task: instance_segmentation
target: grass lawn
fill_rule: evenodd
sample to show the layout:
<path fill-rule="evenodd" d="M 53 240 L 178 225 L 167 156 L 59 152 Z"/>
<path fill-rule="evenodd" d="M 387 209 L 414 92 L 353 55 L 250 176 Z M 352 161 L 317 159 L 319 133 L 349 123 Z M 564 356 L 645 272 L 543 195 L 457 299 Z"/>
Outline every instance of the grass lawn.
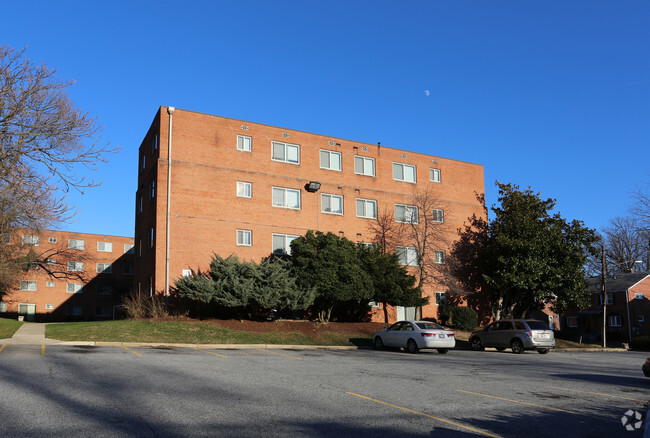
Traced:
<path fill-rule="evenodd" d="M 0 339 L 11 338 L 13 335 L 23 323 L 13 319 L 0 319 Z"/>
<path fill-rule="evenodd" d="M 302 345 L 339 345 L 343 346 L 364 345 L 371 345 L 371 338 L 347 333 L 322 333 L 311 335 L 298 332 L 275 332 L 255 333 L 222 328 L 208 322 L 120 320 L 116 321 L 82 322 L 50 324 L 46 326 L 46 337 L 66 341 L 142 342 L 153 343 L 222 344 L 279 344 Z"/>

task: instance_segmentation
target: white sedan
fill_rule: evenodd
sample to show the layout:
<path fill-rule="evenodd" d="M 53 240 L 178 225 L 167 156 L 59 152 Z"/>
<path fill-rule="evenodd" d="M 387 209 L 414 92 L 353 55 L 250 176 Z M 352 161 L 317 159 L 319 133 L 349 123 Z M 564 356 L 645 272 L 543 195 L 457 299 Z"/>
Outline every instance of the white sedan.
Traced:
<path fill-rule="evenodd" d="M 422 349 L 428 348 L 435 349 L 442 354 L 455 347 L 455 338 L 454 333 L 437 324 L 426 321 L 399 321 L 387 328 L 374 334 L 373 341 L 375 348 L 380 349 L 387 347 L 393 347 L 404 348 L 411 353 L 415 353 Z"/>

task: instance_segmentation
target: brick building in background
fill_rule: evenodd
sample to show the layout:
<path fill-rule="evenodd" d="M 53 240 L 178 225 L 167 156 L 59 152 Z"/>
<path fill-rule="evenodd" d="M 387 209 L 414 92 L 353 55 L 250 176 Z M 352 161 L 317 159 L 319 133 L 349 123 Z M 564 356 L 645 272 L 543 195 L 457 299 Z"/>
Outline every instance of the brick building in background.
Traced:
<path fill-rule="evenodd" d="M 17 233 L 9 238 L 22 245 L 24 254 L 29 262 L 24 262 L 25 269 L 17 289 L 0 296 L 0 315 L 22 316 L 27 320 L 49 321 L 107 319 L 113 318 L 113 308 L 121 303 L 121 297 L 133 290 L 134 250 L 133 238 L 47 230 L 36 233 L 31 231 Z"/>
<path fill-rule="evenodd" d="M 166 293 L 177 279 L 191 270 L 207 270 L 213 253 L 226 257 L 235 253 L 240 259 L 258 261 L 274 252 L 288 250 L 291 239 L 312 230 L 329 231 L 355 242 L 372 242 L 371 226 L 381 212 L 387 211 L 399 218 L 409 217 L 415 194 L 424 190 L 432 190 L 443 207 L 437 213 L 447 232 L 447 243 L 436 249 L 441 264 L 449 244 L 457 238 L 457 231 L 470 216 L 486 214 L 476 198 L 476 193 L 484 193 L 483 167 L 479 165 L 376 145 L 161 106 L 139 149 L 135 228 L 135 289 L 148 293 Z M 430 296 L 430 304 L 422 309 L 422 317 L 437 317 L 436 292 L 439 300 L 446 288 L 432 283 L 423 293 Z M 413 309 L 391 309 L 393 319 L 413 315 Z M 411 259 L 412 248 L 398 248 L 407 265 Z M 170 150 L 171 166 L 167 165 Z"/>

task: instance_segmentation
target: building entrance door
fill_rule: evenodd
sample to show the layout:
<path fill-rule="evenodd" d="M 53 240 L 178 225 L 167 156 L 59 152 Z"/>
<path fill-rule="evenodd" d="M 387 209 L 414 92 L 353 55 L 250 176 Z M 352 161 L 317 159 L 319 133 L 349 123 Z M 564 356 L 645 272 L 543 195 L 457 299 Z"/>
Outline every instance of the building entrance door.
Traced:
<path fill-rule="evenodd" d="M 34 321 L 36 304 L 19 303 L 19 310 L 18 315 L 20 316 L 24 316 L 24 320 L 27 321 L 33 322 Z"/>

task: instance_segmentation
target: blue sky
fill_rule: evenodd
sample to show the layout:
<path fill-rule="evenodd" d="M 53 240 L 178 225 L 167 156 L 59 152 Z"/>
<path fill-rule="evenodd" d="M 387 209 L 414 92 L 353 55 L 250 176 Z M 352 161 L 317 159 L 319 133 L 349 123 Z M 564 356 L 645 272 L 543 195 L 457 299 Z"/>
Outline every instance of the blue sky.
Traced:
<path fill-rule="evenodd" d="M 557 199 L 557 210 L 567 219 L 580 219 L 589 227 L 601 229 L 613 217 L 626 215 L 632 201 L 631 193 L 650 182 L 650 25 L 650 2 L 640 0 L 414 1 L 178 1 L 57 1 L 4 2 L 0 44 L 24 48 L 33 61 L 57 68 L 61 78 L 77 81 L 68 93 L 78 106 L 96 116 L 104 127 L 103 138 L 122 150 L 90 176 L 103 186 L 69 196 L 69 201 L 80 209 L 75 221 L 60 228 L 89 233 L 133 236 L 134 196 L 137 184 L 137 150 L 160 104 L 179 108 L 394 147 L 483 165 L 488 206 L 498 202 L 494 181 L 510 182 Z"/>

